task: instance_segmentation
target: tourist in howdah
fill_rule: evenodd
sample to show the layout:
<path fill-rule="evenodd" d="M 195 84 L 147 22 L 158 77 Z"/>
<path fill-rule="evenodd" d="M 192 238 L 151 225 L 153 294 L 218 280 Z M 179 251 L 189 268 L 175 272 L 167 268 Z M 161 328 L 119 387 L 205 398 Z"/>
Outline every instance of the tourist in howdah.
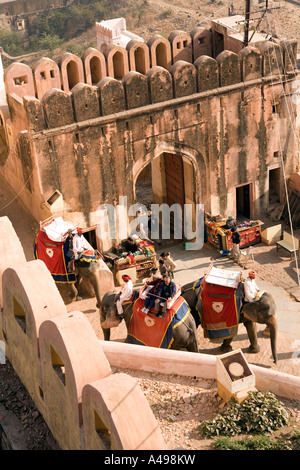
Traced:
<path fill-rule="evenodd" d="M 162 281 L 163 281 L 159 286 L 157 290 L 156 294 L 159 298 L 158 297 L 155 301 L 155 309 L 159 312 L 155 315 L 158 317 L 162 317 L 167 308 L 167 302 L 170 302 L 173 297 L 175 296 L 176 292 L 176 286 L 174 282 L 172 281 L 168 275 L 163 275 L 162 277 Z M 160 310 L 162 306 L 162 311 L 160 311 Z"/>
<path fill-rule="evenodd" d="M 149 310 L 154 307 L 155 303 L 155 301 L 157 298 L 157 292 L 161 283 L 163 282 L 161 276 L 157 276 L 154 270 L 158 271 L 157 270 L 156 268 L 151 268 L 153 269 L 152 274 L 145 284 L 146 289 L 144 307 L 141 309 L 143 313 L 148 314 Z"/>
<path fill-rule="evenodd" d="M 174 270 L 176 267 L 177 266 L 172 257 L 170 253 L 171 252 L 164 252 L 160 254 L 160 259 L 164 260 L 164 263 L 166 267 L 168 270 L 168 274 L 171 279 L 175 278 L 174 277 Z"/>
<path fill-rule="evenodd" d="M 161 275 L 161 276 L 166 275 L 168 275 L 168 269 L 166 265 L 165 266 L 165 261 L 163 259 L 159 259 L 159 271 Z"/>

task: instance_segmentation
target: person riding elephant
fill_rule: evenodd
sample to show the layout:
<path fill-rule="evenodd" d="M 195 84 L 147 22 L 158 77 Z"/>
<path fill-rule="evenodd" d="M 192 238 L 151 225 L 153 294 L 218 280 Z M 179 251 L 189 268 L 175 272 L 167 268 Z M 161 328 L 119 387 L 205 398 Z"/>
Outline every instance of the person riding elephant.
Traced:
<path fill-rule="evenodd" d="M 248 351 L 250 353 L 257 353 L 260 349 L 258 345 L 256 323 L 265 324 L 268 328 L 270 332 L 271 349 L 274 363 L 277 363 L 277 334 L 278 328 L 276 310 L 276 305 L 272 296 L 268 292 L 263 292 L 260 298 L 253 302 L 241 303 L 240 316 L 240 323 L 243 323 L 246 328 L 250 344 Z M 195 282 L 184 285 L 181 289 L 181 295 L 186 300 L 189 305 L 197 327 L 200 325 L 201 321 L 199 313 L 201 310 L 201 300 L 199 297 L 199 293 L 194 289 Z M 234 337 L 224 339 L 220 348 L 222 353 L 232 350 L 231 344 Z M 241 288 L 242 296 L 244 293 L 244 283 L 240 282 L 239 287 Z"/>
<path fill-rule="evenodd" d="M 196 326 L 195 321 L 189 309 L 186 318 L 172 329 L 172 333 L 173 339 L 170 348 L 176 350 L 185 349 L 191 352 L 198 352 L 197 338 L 196 333 Z M 116 293 L 115 291 L 110 291 L 103 296 L 100 308 L 100 325 L 103 331 L 104 340 L 110 340 L 110 329 L 118 326 L 123 319 L 118 315 L 115 301 Z M 131 318 L 133 314 L 134 300 L 123 305 L 123 317 L 128 331 L 129 331 Z M 138 295 L 138 291 L 134 289 L 136 296 Z M 145 318 L 150 317 L 147 314 Z"/>

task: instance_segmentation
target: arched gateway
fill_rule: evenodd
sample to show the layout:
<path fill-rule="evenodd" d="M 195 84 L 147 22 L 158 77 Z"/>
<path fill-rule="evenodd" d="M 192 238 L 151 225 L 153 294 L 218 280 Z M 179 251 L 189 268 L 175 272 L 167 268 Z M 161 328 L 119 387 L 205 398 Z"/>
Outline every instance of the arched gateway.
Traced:
<path fill-rule="evenodd" d="M 150 211 L 154 204 L 161 207 L 166 204 L 169 209 L 176 206 L 179 212 L 174 211 L 166 212 L 166 216 L 170 218 L 170 233 L 171 237 L 179 238 L 186 238 L 188 229 L 195 230 L 196 218 L 196 205 L 205 204 L 204 198 L 206 183 L 204 163 L 202 157 L 192 154 L 190 150 L 184 149 L 180 150 L 169 145 L 162 145 L 157 148 L 155 155 L 149 155 L 136 162 L 133 168 L 133 192 L 134 202 L 146 206 Z M 182 226 L 177 227 L 178 231 L 174 234 L 174 217 L 181 216 L 181 221 L 177 219 Z M 184 211 L 186 211 L 186 217 L 191 225 L 187 228 L 184 223 Z M 183 236 L 179 237 L 180 231 Z"/>

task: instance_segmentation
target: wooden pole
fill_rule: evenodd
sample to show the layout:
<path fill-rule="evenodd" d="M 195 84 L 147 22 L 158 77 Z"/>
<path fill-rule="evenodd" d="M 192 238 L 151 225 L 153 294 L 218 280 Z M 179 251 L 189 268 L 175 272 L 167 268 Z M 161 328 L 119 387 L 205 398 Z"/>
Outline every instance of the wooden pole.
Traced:
<path fill-rule="evenodd" d="M 250 0 L 246 0 L 246 4 L 245 19 L 245 26 L 244 43 L 244 47 L 246 47 L 248 45 L 249 41 L 249 29 L 250 11 Z"/>

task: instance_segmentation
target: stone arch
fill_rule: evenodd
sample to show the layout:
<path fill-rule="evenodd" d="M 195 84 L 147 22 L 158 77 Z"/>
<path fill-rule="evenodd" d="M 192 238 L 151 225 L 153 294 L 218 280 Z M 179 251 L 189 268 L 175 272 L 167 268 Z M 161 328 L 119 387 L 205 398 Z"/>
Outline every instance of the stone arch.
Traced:
<path fill-rule="evenodd" d="M 60 71 L 57 63 L 51 59 L 43 57 L 34 63 L 32 67 L 35 84 L 37 99 L 41 100 L 45 93 L 49 90 L 53 88 L 61 89 L 61 82 Z"/>
<path fill-rule="evenodd" d="M 155 37 L 150 38 L 147 44 L 149 48 L 150 54 L 150 61 L 151 67 L 158 66 L 164 67 L 168 71 L 172 63 L 172 59 L 171 46 L 169 41 L 165 37 L 158 35 L 153 36 Z"/>
<path fill-rule="evenodd" d="M 35 96 L 35 90 L 33 74 L 31 68 L 27 65 L 22 63 L 14 62 L 4 70 L 4 80 L 6 92 L 8 94 L 15 93 L 18 97 L 22 98 L 25 96 Z"/>
<path fill-rule="evenodd" d="M 126 48 L 128 52 L 129 57 L 130 71 L 136 71 L 142 74 L 146 74 L 150 67 L 150 63 L 149 50 L 146 44 L 137 40 L 132 40 L 127 44 Z"/>
<path fill-rule="evenodd" d="M 208 192 L 208 187 L 209 181 L 206 168 L 207 166 L 203 156 L 197 152 L 194 148 L 185 145 L 179 142 L 174 143 L 163 141 L 156 148 L 139 159 L 133 166 L 133 187 L 131 204 L 137 202 L 136 191 L 138 179 L 147 166 L 151 165 L 151 173 L 155 174 L 155 179 L 152 178 L 152 196 L 154 204 L 161 204 L 166 203 L 168 199 L 167 194 L 168 190 L 165 175 L 164 161 L 165 155 L 181 157 L 183 170 L 184 204 L 192 204 L 192 210 L 193 224 L 195 220 L 195 210 L 196 204 L 204 204 L 206 208 L 209 207 Z M 137 201 L 144 203 L 143 201 Z"/>
<path fill-rule="evenodd" d="M 201 203 L 201 194 L 204 193 L 200 188 L 201 182 L 201 171 L 206 171 L 206 163 L 202 155 L 193 148 L 185 145 L 181 143 L 174 143 L 163 141 L 156 146 L 154 150 L 146 154 L 134 163 L 132 172 L 134 189 L 133 190 L 133 194 L 135 199 L 135 187 L 137 179 L 142 170 L 150 163 L 159 156 L 164 153 L 168 153 L 177 154 L 187 158 L 193 166 L 195 172 L 196 188 L 196 203 Z M 204 191 L 208 190 L 207 189 L 205 184 Z"/>
<path fill-rule="evenodd" d="M 113 45 L 105 47 L 104 51 L 105 56 L 107 64 L 107 75 L 117 80 L 121 80 L 129 71 L 128 56 L 127 50 L 120 46 Z"/>
<path fill-rule="evenodd" d="M 73 54 L 66 52 L 61 58 L 60 65 L 61 73 L 62 87 L 65 92 L 69 92 L 77 83 L 84 83 L 84 73 L 83 64 L 81 58 Z"/>
<path fill-rule="evenodd" d="M 169 36 L 168 39 L 171 45 L 172 54 L 172 58 L 173 64 L 178 61 L 181 60 L 191 63 L 193 63 L 193 59 L 192 40 L 191 36 L 187 33 L 183 31 L 172 31 Z"/>
<path fill-rule="evenodd" d="M 86 81 L 87 85 L 95 85 L 103 78 L 108 75 L 107 74 L 105 56 L 101 52 L 94 48 L 90 47 L 84 52 L 82 56 L 82 60 L 84 65 Z"/>

